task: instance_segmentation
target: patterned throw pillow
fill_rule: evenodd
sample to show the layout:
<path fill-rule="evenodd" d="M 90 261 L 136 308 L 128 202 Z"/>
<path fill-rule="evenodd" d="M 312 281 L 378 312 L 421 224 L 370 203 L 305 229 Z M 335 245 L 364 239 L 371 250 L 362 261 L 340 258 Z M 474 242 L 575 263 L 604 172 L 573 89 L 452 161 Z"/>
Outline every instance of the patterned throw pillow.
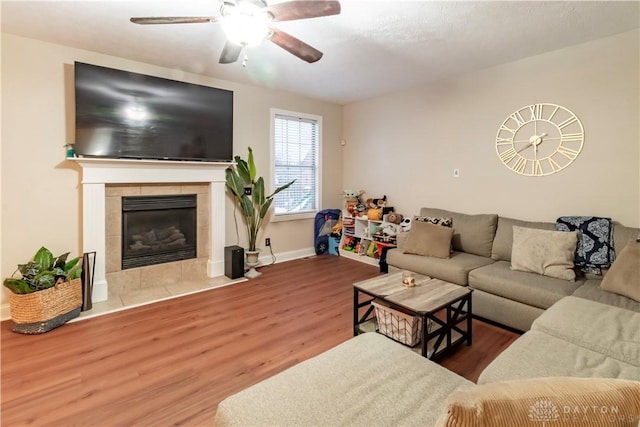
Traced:
<path fill-rule="evenodd" d="M 601 274 L 601 269 L 609 267 L 615 258 L 615 252 L 613 242 L 613 227 L 610 218 L 593 217 L 583 216 L 565 216 L 557 219 L 555 228 L 559 231 L 578 231 L 579 235 L 577 247 L 574 260 L 575 266 L 580 268 L 584 273 Z"/>
<path fill-rule="evenodd" d="M 452 222 L 453 222 L 451 217 L 441 217 L 421 216 L 416 216 L 413 221 L 427 222 L 432 224 L 444 226 L 448 227 L 452 227 Z"/>

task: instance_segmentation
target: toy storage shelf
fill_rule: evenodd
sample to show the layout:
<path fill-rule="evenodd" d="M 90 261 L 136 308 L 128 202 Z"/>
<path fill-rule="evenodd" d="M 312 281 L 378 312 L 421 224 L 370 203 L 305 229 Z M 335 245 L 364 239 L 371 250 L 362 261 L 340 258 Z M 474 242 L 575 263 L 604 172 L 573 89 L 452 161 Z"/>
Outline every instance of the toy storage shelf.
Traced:
<path fill-rule="evenodd" d="M 379 261 L 377 258 L 373 258 L 363 254 L 357 254 L 353 252 L 347 251 L 341 248 L 339 251 L 340 256 L 344 256 L 346 258 L 369 264 L 375 266 L 379 266 Z"/>
<path fill-rule="evenodd" d="M 350 218 L 348 211 L 343 211 L 343 223 L 347 218 L 347 222 L 352 219 L 354 223 L 352 227 L 343 227 L 343 231 L 339 247 L 339 252 L 341 256 L 376 266 L 380 263 L 378 258 L 367 255 L 367 251 L 372 244 L 373 246 L 373 253 L 377 255 L 377 248 L 372 237 L 383 225 L 383 220 L 370 220 L 365 217 L 360 217 Z M 355 252 L 343 249 L 349 238 L 353 239 L 359 250 Z"/>

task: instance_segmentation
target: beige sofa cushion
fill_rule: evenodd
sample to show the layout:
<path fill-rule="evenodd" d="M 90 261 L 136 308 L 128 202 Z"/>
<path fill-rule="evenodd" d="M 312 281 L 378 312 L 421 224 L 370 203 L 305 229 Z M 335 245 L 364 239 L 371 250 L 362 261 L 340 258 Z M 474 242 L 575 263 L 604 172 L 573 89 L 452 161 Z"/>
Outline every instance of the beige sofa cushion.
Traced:
<path fill-rule="evenodd" d="M 487 257 L 491 257 L 491 250 L 496 230 L 498 217 L 497 214 L 485 214 L 471 215 L 439 209 L 429 208 L 422 208 L 420 211 L 420 216 L 440 217 L 451 217 L 453 221 L 453 226 L 454 232 L 452 242 L 454 250 Z"/>
<path fill-rule="evenodd" d="M 493 242 L 491 256 L 492 259 L 497 260 L 511 261 L 511 257 L 513 242 L 513 226 L 538 229 L 550 230 L 555 231 L 555 223 L 545 222 L 533 222 L 525 221 L 504 217 L 499 217 L 498 220 L 495 238 Z"/>
<path fill-rule="evenodd" d="M 533 322 L 531 329 L 542 332 L 574 344 L 606 355 L 629 364 L 640 367 L 640 314 L 635 312 L 576 297 L 570 296 L 559 301 L 548 309 Z"/>
<path fill-rule="evenodd" d="M 403 247 L 403 252 L 413 254 L 441 258 L 449 258 L 453 229 L 449 227 L 421 221 L 414 221 L 408 237 Z"/>
<path fill-rule="evenodd" d="M 640 301 L 640 242 L 630 241 L 627 245 L 617 257 L 602 281 L 601 286 L 604 290 L 628 297 L 636 301 Z"/>
<path fill-rule="evenodd" d="M 448 259 L 443 259 L 412 254 L 405 254 L 399 249 L 392 249 L 387 252 L 387 261 L 388 265 L 399 269 L 411 271 L 433 277 L 453 283 L 464 286 L 468 285 L 469 272 L 479 267 L 485 266 L 494 262 L 490 258 L 454 251 Z"/>
<path fill-rule="evenodd" d="M 577 345 L 560 338 L 555 337 L 539 331 L 531 330 L 520 337 L 494 359 L 482 372 L 478 380 L 478 384 L 506 380 L 558 376 L 619 378 L 623 379 L 640 380 L 640 368 L 606 355 Z"/>
<path fill-rule="evenodd" d="M 512 270 L 508 261 L 499 261 L 492 264 L 473 270 L 469 273 L 469 285 L 474 288 L 498 296 L 542 309 L 546 309 L 564 297 L 571 295 L 584 283 L 580 280 L 573 282 L 540 275 L 536 273 L 530 273 Z"/>
<path fill-rule="evenodd" d="M 408 348 L 376 333 L 366 333 L 350 339 L 336 347 L 286 370 L 223 400 L 218 406 L 214 423 L 217 427 L 230 426 L 397 426 L 402 425 L 433 426 L 441 411 L 447 396 L 458 388 L 476 385 L 433 362 L 422 357 Z"/>
<path fill-rule="evenodd" d="M 577 233 L 543 230 L 513 226 L 513 244 L 511 264 L 512 269 L 521 271 L 530 272 L 565 280 L 575 281 L 574 260 L 577 241 Z"/>
<path fill-rule="evenodd" d="M 578 288 L 572 295 L 573 296 L 582 298 L 630 310 L 637 312 L 640 312 L 640 303 L 630 298 L 603 290 L 600 286 L 601 280 L 590 279 L 592 280 L 586 280 L 583 285 Z"/>
<path fill-rule="evenodd" d="M 447 400 L 445 411 L 439 419 L 436 425 L 440 427 L 497 427 L 534 425 L 538 423 L 552 425 L 557 422 L 563 426 L 602 426 L 637 427 L 640 416 L 640 382 L 605 378 L 587 378 L 553 377 L 498 382 L 453 392 Z M 575 414 L 575 408 L 580 408 L 580 414 Z M 612 412 L 613 407 L 616 412 L 617 417 Z"/>
<path fill-rule="evenodd" d="M 640 228 L 633 228 L 624 226 L 614 222 L 614 233 L 613 231 L 614 246 L 616 254 L 620 254 L 626 245 L 631 241 L 635 241 L 640 234 Z"/>

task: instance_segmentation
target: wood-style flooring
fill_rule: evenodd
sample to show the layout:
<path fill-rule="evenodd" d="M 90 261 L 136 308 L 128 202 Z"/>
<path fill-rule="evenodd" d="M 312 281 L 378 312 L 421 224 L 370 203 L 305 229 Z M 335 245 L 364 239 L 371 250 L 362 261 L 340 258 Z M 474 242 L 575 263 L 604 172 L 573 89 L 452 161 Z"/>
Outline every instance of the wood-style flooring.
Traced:
<path fill-rule="evenodd" d="M 9 320 L 1 323 L 1 425 L 9 426 L 212 426 L 218 402 L 230 395 L 349 339 L 352 335 L 352 283 L 378 275 L 377 268 L 355 261 L 327 255 L 292 261 L 261 268 L 263 275 L 250 281 L 68 324 L 42 335 L 13 334 Z M 475 382 L 485 366 L 516 338 L 516 334 L 474 319 L 473 346 L 462 345 L 439 363 Z"/>

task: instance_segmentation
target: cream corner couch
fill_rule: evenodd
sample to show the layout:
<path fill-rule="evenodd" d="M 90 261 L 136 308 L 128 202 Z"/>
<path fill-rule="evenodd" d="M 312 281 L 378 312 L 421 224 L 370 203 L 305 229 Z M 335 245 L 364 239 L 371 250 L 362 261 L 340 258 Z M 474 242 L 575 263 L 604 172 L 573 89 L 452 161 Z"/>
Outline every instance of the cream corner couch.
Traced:
<path fill-rule="evenodd" d="M 454 392 L 482 389 L 458 375 L 419 355 L 408 348 L 377 333 L 367 333 L 355 337 L 331 349 L 227 398 L 218 405 L 215 426 L 436 426 L 447 406 L 447 397 Z M 635 389 L 637 413 L 627 415 L 640 420 L 640 313 L 576 297 L 565 297 L 536 319 L 531 330 L 520 337 L 481 373 L 479 384 L 492 384 L 502 388 L 502 381 L 546 378 L 551 382 L 557 377 L 608 378 L 638 381 Z M 560 396 L 565 401 L 573 396 Z M 590 399 L 592 405 L 599 401 Z"/>
<path fill-rule="evenodd" d="M 538 384 L 548 384 L 547 390 L 567 390 L 564 376 L 584 378 L 579 384 L 600 383 L 596 378 L 631 380 L 625 393 L 632 401 L 625 425 L 636 425 L 640 416 L 640 302 L 599 289 L 600 280 L 591 278 L 571 283 L 530 273 L 514 272 L 508 269 L 512 226 L 525 224 L 550 229 L 553 224 L 530 223 L 494 216 L 472 216 L 452 213 L 454 217 L 454 252 L 449 260 L 433 259 L 398 252 L 388 260 L 394 265 L 474 288 L 473 299 L 475 315 L 480 304 L 480 316 L 527 331 L 514 342 L 483 370 L 476 385 L 380 334 L 370 333 L 359 335 L 331 349 L 227 398 L 218 405 L 215 421 L 216 426 L 441 426 L 443 413 L 450 409 L 448 396 L 473 395 L 476 390 L 481 399 L 486 390 L 539 390 Z M 617 251 L 638 234 L 638 230 L 616 225 L 613 232 Z M 491 404 L 474 401 L 469 408 L 474 417 L 493 417 L 484 412 Z M 532 403 L 530 394 L 520 407 L 517 400 L 507 393 L 507 407 L 513 403 L 525 417 Z M 503 410 L 492 425 L 510 425 L 510 410 Z M 422 209 L 422 215 L 439 216 L 448 211 Z M 576 396 L 559 393 L 558 403 L 570 401 Z M 590 405 L 600 402 L 588 391 Z M 546 395 L 537 394 L 534 399 L 548 401 Z M 524 385 L 513 381 L 531 381 Z M 482 224 L 490 230 L 478 228 Z"/>
<path fill-rule="evenodd" d="M 408 270 L 473 288 L 473 314 L 521 331 L 529 330 L 533 321 L 554 303 L 567 296 L 575 295 L 640 312 L 640 303 L 629 298 L 604 291 L 598 287 L 603 276 L 591 276 L 570 281 L 510 269 L 513 240 L 513 226 L 551 230 L 555 230 L 555 223 L 523 221 L 491 214 L 470 215 L 441 209 L 421 208 L 420 216 L 452 217 L 454 232 L 452 241 L 453 251 L 449 260 L 403 253 L 402 249 L 406 235 L 398 239 L 398 248 L 387 251 L 387 262 L 391 270 L 396 269 Z M 630 241 L 638 236 L 640 229 L 614 224 L 614 245 L 617 254 Z"/>

